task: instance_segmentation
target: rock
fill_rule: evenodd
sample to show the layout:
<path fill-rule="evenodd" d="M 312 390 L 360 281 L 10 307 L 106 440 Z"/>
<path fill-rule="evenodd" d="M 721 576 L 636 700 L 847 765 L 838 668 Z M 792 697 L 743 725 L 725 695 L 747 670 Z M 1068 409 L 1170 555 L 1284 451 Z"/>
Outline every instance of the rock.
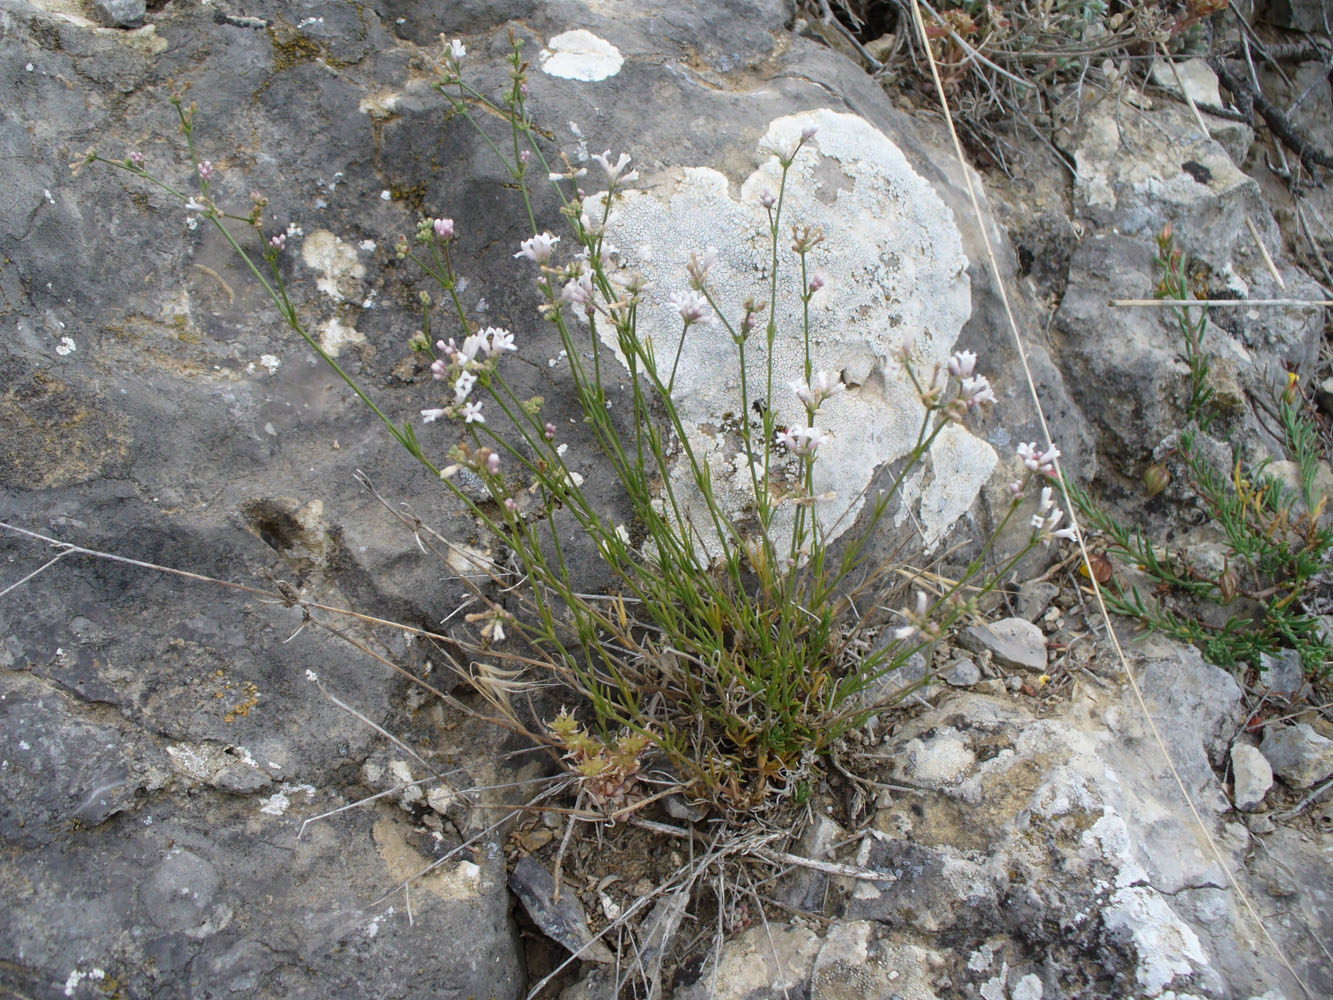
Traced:
<path fill-rule="evenodd" d="M 531 856 L 519 860 L 509 878 L 509 885 L 539 929 L 580 959 L 606 964 L 614 962 L 615 956 L 600 938 L 594 938 L 588 926 L 586 915 L 575 890 L 569 886 L 562 885 L 557 899 L 555 878 Z"/>
<path fill-rule="evenodd" d="M 1031 622 L 1021 618 L 1007 618 L 992 623 L 968 627 L 959 636 L 959 644 L 964 648 L 976 653 L 989 652 L 997 662 L 1006 666 L 1044 672 L 1047 666 L 1046 639 L 1040 628 Z"/>
<path fill-rule="evenodd" d="M 972 659 L 960 658 L 947 665 L 942 673 L 942 677 L 947 684 L 957 687 L 969 687 L 978 683 L 982 677 L 980 669 Z"/>
<path fill-rule="evenodd" d="M 1014 599 L 1018 616 L 1035 623 L 1059 593 L 1059 588 L 1056 584 L 1046 581 L 1029 581 L 1020 585 Z"/>
<path fill-rule="evenodd" d="M 142 25 L 146 17 L 146 0 L 93 0 L 93 8 L 100 24 L 112 28 L 136 28 Z"/>
<path fill-rule="evenodd" d="M 1254 747 L 1238 742 L 1231 750 L 1231 760 L 1234 779 L 1233 799 L 1237 809 L 1246 812 L 1256 809 L 1262 802 L 1273 781 L 1273 771 L 1264 755 Z"/>
<path fill-rule="evenodd" d="M 825 942 L 807 926 L 765 926 L 760 924 L 724 941 L 720 956 L 715 958 L 711 949 L 696 979 L 676 989 L 676 1000 L 749 1000 L 753 997 L 803 991 L 808 983 L 812 964 Z"/>
<path fill-rule="evenodd" d="M 1292 650 L 1284 650 L 1276 655 L 1260 653 L 1261 680 L 1270 695 L 1292 700 L 1302 691 L 1306 683 L 1303 666 L 1299 653 Z"/>
<path fill-rule="evenodd" d="M 1264 20 L 1277 27 L 1324 34 L 1329 32 L 1333 18 L 1326 0 L 1273 0 L 1268 4 Z"/>
<path fill-rule="evenodd" d="M 1318 734 L 1309 724 L 1301 723 L 1290 726 L 1273 726 L 1267 730 L 1259 748 L 1277 776 L 1290 786 L 1300 789 L 1310 787 L 1333 774 L 1333 741 Z"/>

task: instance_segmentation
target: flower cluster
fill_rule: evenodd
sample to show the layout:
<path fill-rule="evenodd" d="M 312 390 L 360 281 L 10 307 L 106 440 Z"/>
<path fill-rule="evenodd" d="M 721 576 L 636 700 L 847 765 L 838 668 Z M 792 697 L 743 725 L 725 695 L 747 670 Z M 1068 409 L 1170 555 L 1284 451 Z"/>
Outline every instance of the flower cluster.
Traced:
<path fill-rule="evenodd" d="M 1055 505 L 1053 490 L 1049 485 L 1042 490 L 1039 512 L 1032 516 L 1031 525 L 1038 534 L 1043 544 L 1048 544 L 1054 538 L 1074 541 L 1077 537 L 1077 528 L 1072 525 L 1060 529 L 1056 528 L 1064 516 L 1064 511 Z"/>
<path fill-rule="evenodd" d="M 805 406 L 809 413 L 814 414 L 824 400 L 845 391 L 846 387 L 839 374 L 821 371 L 814 374 L 808 383 L 797 379 L 788 384 Z"/>
<path fill-rule="evenodd" d="M 482 403 L 468 398 L 478 381 L 478 373 L 490 372 L 496 358 L 504 353 L 518 350 L 513 335 L 507 328 L 488 327 L 466 337 L 460 347 L 453 339 L 436 341 L 436 348 L 442 355 L 430 365 L 432 376 L 436 381 L 450 381 L 454 391 L 453 405 L 440 408 L 422 409 L 421 414 L 425 422 L 431 423 L 445 416 L 459 416 L 467 423 L 485 423 L 485 418 L 481 411 Z"/>
<path fill-rule="evenodd" d="M 820 445 L 832 440 L 832 436 L 816 427 L 812 426 L 786 429 L 778 431 L 775 437 L 776 443 L 786 448 L 793 453 L 803 457 L 813 455 Z"/>
<path fill-rule="evenodd" d="M 1020 444 L 1017 449 L 1017 454 L 1028 470 L 1050 479 L 1055 479 L 1058 475 L 1056 463 L 1061 454 L 1054 445 L 1043 451 L 1037 443 L 1033 442 Z"/>

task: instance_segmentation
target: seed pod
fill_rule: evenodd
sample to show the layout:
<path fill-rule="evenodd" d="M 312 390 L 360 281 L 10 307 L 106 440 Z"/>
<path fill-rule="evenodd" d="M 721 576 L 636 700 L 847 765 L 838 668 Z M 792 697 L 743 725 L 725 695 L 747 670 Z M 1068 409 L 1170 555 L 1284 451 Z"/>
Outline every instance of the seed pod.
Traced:
<path fill-rule="evenodd" d="M 1151 499 L 1164 491 L 1171 481 L 1171 477 L 1167 468 L 1162 463 L 1154 463 L 1147 468 L 1144 479 L 1146 492 Z"/>

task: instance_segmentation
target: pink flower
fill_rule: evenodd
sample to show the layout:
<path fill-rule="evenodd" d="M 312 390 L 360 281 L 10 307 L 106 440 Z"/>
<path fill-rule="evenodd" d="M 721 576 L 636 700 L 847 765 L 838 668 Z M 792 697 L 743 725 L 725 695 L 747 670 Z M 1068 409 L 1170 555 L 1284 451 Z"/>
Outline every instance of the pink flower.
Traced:
<path fill-rule="evenodd" d="M 557 429 L 553 423 L 549 422 L 545 424 L 543 437 L 548 441 L 553 441 L 557 433 Z"/>
<path fill-rule="evenodd" d="M 795 454 L 802 456 L 813 455 L 820 445 L 832 440 L 832 436 L 814 427 L 802 427 L 777 432 L 775 439 L 776 443 L 785 447 Z"/>
<path fill-rule="evenodd" d="M 560 237 L 554 236 L 549 231 L 534 236 L 520 243 L 520 252 L 513 255 L 516 259 L 522 257 L 530 260 L 538 264 L 544 264 L 550 259 L 555 244 L 560 241 Z"/>
<path fill-rule="evenodd" d="M 518 506 L 517 502 L 511 497 L 507 497 L 504 502 L 504 505 L 507 511 L 517 511 Z"/>
<path fill-rule="evenodd" d="M 455 233 L 454 221 L 449 218 L 435 218 L 432 223 L 432 228 L 438 238 L 443 239 L 450 239 L 454 237 Z"/>
<path fill-rule="evenodd" d="M 759 195 L 759 204 L 766 209 L 771 209 L 776 205 L 777 199 L 771 190 L 765 188 Z"/>
<path fill-rule="evenodd" d="M 996 398 L 986 377 L 981 375 L 962 379 L 960 387 L 960 397 L 969 409 L 973 408 L 983 403 L 996 403 Z"/>
<path fill-rule="evenodd" d="M 482 403 L 474 401 L 465 404 L 463 408 L 462 414 L 466 423 L 485 423 L 485 419 L 481 412 Z"/>
<path fill-rule="evenodd" d="M 691 291 L 677 294 L 671 297 L 670 304 L 678 313 L 687 326 L 702 320 L 712 322 L 711 307 L 706 297 L 699 293 Z"/>
<path fill-rule="evenodd" d="M 1053 445 L 1045 451 L 1039 451 L 1039 445 L 1033 442 L 1021 444 L 1017 449 L 1017 454 L 1028 470 L 1049 478 L 1055 478 L 1056 474 L 1055 462 L 1059 459 L 1061 452 Z"/>
<path fill-rule="evenodd" d="M 197 164 L 197 168 L 198 174 L 201 180 L 206 182 L 211 180 L 216 170 L 210 160 L 205 160 Z"/>
<path fill-rule="evenodd" d="M 583 274 L 565 284 L 560 298 L 565 302 L 591 309 L 593 301 L 593 290 L 590 275 Z"/>
<path fill-rule="evenodd" d="M 449 363 L 444 359 L 436 359 L 430 366 L 433 380 L 442 381 L 448 377 L 449 371 Z"/>
<path fill-rule="evenodd" d="M 128 161 L 136 168 L 143 170 L 145 163 L 145 157 L 143 153 L 138 151 L 133 151 L 128 154 Z"/>
<path fill-rule="evenodd" d="M 498 475 L 501 468 L 501 461 L 498 454 L 491 452 L 487 459 L 487 469 L 493 475 Z"/>
<path fill-rule="evenodd" d="M 280 251 L 284 248 L 286 240 L 286 233 L 279 233 L 270 238 L 268 242 L 270 247 L 275 250 Z"/>
<path fill-rule="evenodd" d="M 825 285 L 825 277 L 817 271 L 811 278 L 809 282 L 809 291 L 813 293 L 817 291 Z"/>
<path fill-rule="evenodd" d="M 818 132 L 818 126 L 812 125 L 808 125 L 802 130 L 801 137 L 802 142 L 806 142 L 812 139 Z"/>

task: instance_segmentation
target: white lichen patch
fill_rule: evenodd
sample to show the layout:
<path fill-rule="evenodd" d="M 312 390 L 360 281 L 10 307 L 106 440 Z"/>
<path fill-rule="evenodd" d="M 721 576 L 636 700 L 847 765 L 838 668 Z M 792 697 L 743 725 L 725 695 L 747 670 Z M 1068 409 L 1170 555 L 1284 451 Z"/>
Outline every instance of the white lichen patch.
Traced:
<path fill-rule="evenodd" d="M 345 346 L 365 344 L 365 337 L 353 327 L 342 322 L 337 316 L 331 318 L 319 328 L 319 337 L 321 345 L 330 356 L 337 357 Z"/>
<path fill-rule="evenodd" d="M 319 289 L 338 302 L 360 300 L 360 281 L 364 278 L 365 270 L 355 247 L 346 243 L 327 230 L 319 229 L 303 239 L 301 251 L 305 264 L 320 275 L 316 282 Z"/>
<path fill-rule="evenodd" d="M 668 299 L 687 290 L 686 266 L 692 254 L 713 245 L 718 253 L 707 280 L 731 324 L 739 325 L 743 302 L 752 295 L 766 302 L 770 252 L 761 194 L 780 188 L 780 166 L 764 149 L 790 147 L 809 126 L 819 130 L 793 162 L 787 184 L 779 248 L 778 332 L 773 354 L 774 413 L 778 425 L 805 425 L 804 410 L 786 383 L 805 377 L 798 262 L 791 250 L 790 225 L 821 227 L 826 239 L 809 258 L 826 282 L 810 302 L 812 368 L 842 373 L 849 390 L 823 403 L 817 424 L 834 435 L 819 451 L 813 490 L 821 523 L 836 534 L 849 527 L 864 501 L 860 494 L 878 468 L 904 456 L 915 445 L 924 410 L 893 353 L 906 336 L 914 339 L 916 363 L 927 377 L 935 364 L 946 360 L 971 309 L 971 291 L 961 237 L 950 209 L 889 138 L 858 116 L 818 110 L 775 119 L 755 152 L 762 161 L 732 198 L 725 175 L 710 168 L 686 167 L 655 179 L 657 185 L 629 193 L 610 219 L 607 238 L 620 248 L 623 268 L 641 273 L 649 285 L 638 313 L 640 335 L 653 340 L 662 370 L 669 370 L 680 340 L 681 322 Z M 715 493 L 729 514 L 743 521 L 754 505 L 750 476 L 734 463 L 738 435 L 717 429 L 740 419 L 740 369 L 736 347 L 724 325 L 695 324 L 685 339 L 674 393 L 692 448 L 710 462 Z M 936 537 L 968 508 L 997 460 L 991 447 L 959 428 L 938 445 L 929 529 Z M 746 347 L 751 399 L 764 388 L 767 363 L 762 326 Z M 696 525 L 709 523 L 682 467 L 672 483 Z M 794 505 L 780 507 L 774 529 L 778 539 L 790 537 Z"/>
<path fill-rule="evenodd" d="M 549 75 L 584 82 L 601 81 L 617 74 L 623 64 L 621 53 L 614 45 L 584 29 L 576 29 L 553 36 L 539 54 L 539 65 L 542 71 Z"/>
<path fill-rule="evenodd" d="M 1130 934 L 1139 959 L 1137 979 L 1147 996 L 1156 996 L 1178 976 L 1187 977 L 1209 966 L 1208 960 L 1194 931 L 1180 919 L 1161 896 L 1148 887 L 1126 887 L 1117 890 L 1103 912 L 1106 927 L 1112 931 L 1123 930 Z"/>

